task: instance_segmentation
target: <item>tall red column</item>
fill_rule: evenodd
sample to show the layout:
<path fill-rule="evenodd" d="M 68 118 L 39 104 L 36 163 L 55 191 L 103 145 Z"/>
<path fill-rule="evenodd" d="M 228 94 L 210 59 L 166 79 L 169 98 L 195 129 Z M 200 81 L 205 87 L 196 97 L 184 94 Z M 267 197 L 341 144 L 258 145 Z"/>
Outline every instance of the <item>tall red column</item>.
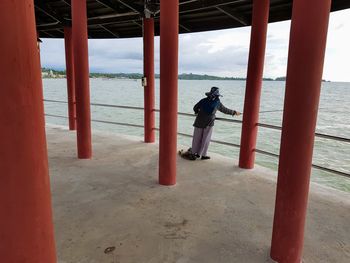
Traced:
<path fill-rule="evenodd" d="M 66 65 L 67 90 L 68 104 L 69 127 L 70 130 L 76 130 L 76 116 L 75 93 L 74 70 L 74 63 L 73 50 L 72 33 L 72 29 L 69 27 L 65 27 L 64 30 L 65 45 Z"/>
<path fill-rule="evenodd" d="M 179 16 L 179 0 L 168 0 L 166 1 L 161 1 L 160 8 L 160 92 L 160 136 L 159 169 L 159 183 L 163 185 L 172 185 L 176 184 L 176 169 L 177 147 L 177 135 L 178 83 L 178 38 Z"/>
<path fill-rule="evenodd" d="M 326 43 L 329 16 L 331 4 L 331 0 L 320 1 L 316 0 L 294 0 L 293 8 L 287 76 L 280 155 L 277 188 L 276 202 L 272 241 L 271 256 L 275 261 L 286 263 L 293 263 L 301 261 L 304 237 L 304 229 L 307 206 L 314 140 L 314 136 L 318 109 Z"/>
<path fill-rule="evenodd" d="M 257 140 L 258 127 L 257 125 L 259 117 L 261 90 L 263 75 L 266 41 L 267 30 L 269 14 L 269 8 L 270 0 L 254 0 L 253 5 L 252 26 L 251 30 L 250 51 L 249 56 L 247 78 L 245 98 L 241 140 L 239 167 L 249 169 L 254 168 L 256 142 Z"/>
<path fill-rule="evenodd" d="M 143 41 L 144 39 L 144 75 L 147 80 L 147 84 L 144 88 L 144 139 L 146 143 L 151 143 L 155 142 L 155 111 L 154 113 L 155 105 L 155 85 L 154 62 L 154 18 L 144 18 L 143 22 L 144 32 Z"/>
<path fill-rule="evenodd" d="M 92 157 L 91 134 L 91 123 L 90 102 L 89 79 L 88 47 L 87 20 L 86 0 L 72 0 L 72 33 L 74 53 L 74 65 L 75 81 L 76 103 L 77 129 L 77 138 L 78 158 L 83 159 L 88 159 Z"/>
<path fill-rule="evenodd" d="M 1 125 L 0 132 L 0 262 L 21 262 L 32 263 L 45 262 L 52 263 L 56 262 L 56 256 L 52 218 L 50 185 L 48 173 L 48 162 L 45 131 L 42 85 L 39 53 L 37 43 L 33 0 L 1 0 L 0 5 L 0 35 L 4 36 L 0 42 L 0 121 Z"/>

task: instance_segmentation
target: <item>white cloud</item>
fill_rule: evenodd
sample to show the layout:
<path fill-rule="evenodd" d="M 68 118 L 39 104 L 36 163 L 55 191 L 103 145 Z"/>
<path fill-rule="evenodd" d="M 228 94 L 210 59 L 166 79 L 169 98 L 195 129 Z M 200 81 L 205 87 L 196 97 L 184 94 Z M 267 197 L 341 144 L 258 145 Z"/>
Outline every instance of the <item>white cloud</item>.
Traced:
<path fill-rule="evenodd" d="M 350 53 L 349 49 L 350 45 L 350 10 L 346 10 L 332 13 L 330 18 L 330 22 L 328 34 L 327 46 L 325 58 L 324 73 L 323 75 L 325 79 L 341 81 L 350 81 L 349 66 L 350 68 Z"/>
<path fill-rule="evenodd" d="M 179 35 L 179 72 L 184 73 L 213 74 L 212 75 L 246 77 L 250 35 L 250 27 L 243 28 Z M 142 72 L 143 65 L 142 56 L 142 39 L 95 40 L 89 40 L 89 60 L 91 72 Z M 350 81 L 350 76 L 348 72 L 350 57 L 348 49 L 350 45 L 350 10 L 332 13 L 330 20 L 327 49 L 325 60 L 324 79 L 343 81 Z M 289 38 L 290 20 L 284 22 L 269 24 L 264 77 L 273 77 L 284 76 L 286 72 Z M 42 66 L 60 68 L 65 68 L 64 49 L 64 40 L 54 40 L 44 39 L 42 46 Z M 155 53 L 156 71 L 159 72 L 159 37 L 155 37 Z"/>
<path fill-rule="evenodd" d="M 59 68 L 61 69 L 65 67 L 65 55 L 64 42 L 63 40 L 51 39 L 43 39 L 42 38 L 43 42 L 41 45 L 41 62 L 43 67 L 48 67 Z"/>

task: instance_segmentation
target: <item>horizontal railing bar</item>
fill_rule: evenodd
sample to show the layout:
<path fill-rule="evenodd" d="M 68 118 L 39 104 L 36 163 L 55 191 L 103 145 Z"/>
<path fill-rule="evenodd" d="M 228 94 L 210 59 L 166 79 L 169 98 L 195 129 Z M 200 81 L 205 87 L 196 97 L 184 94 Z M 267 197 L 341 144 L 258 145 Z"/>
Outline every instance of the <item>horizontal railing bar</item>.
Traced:
<path fill-rule="evenodd" d="M 192 138 L 193 136 L 189 134 L 181 133 L 176 133 L 181 136 L 186 137 Z M 157 129 L 158 131 L 160 130 L 158 129 Z"/>
<path fill-rule="evenodd" d="M 119 105 L 108 104 L 96 103 L 90 103 L 91 105 L 96 106 L 106 107 L 119 108 L 127 109 L 140 110 L 144 110 L 144 108 L 140 107 L 129 106 Z M 68 104 L 67 103 L 66 101 L 54 100 L 50 100 L 44 99 L 45 102 L 52 102 Z"/>
<path fill-rule="evenodd" d="M 194 114 L 186 113 L 178 112 L 178 115 L 183 116 L 196 117 L 196 115 Z M 156 111 L 159 112 L 159 111 L 160 110 Z"/>
<path fill-rule="evenodd" d="M 218 144 L 219 144 L 235 147 L 240 148 L 240 145 L 226 142 L 215 140 L 211 140 L 211 142 Z M 178 135 L 191 138 L 193 137 L 192 135 L 184 133 L 177 133 Z M 158 128 L 157 130 L 159 130 Z"/>
<path fill-rule="evenodd" d="M 331 173 L 336 174 L 341 176 L 350 178 L 350 174 L 337 170 L 336 170 L 329 168 L 321 166 L 314 164 L 312 164 L 312 167 L 319 170 L 325 171 Z M 273 157 L 279 158 L 279 155 L 277 154 L 266 151 L 261 150 L 257 149 L 255 149 L 255 152 L 265 155 L 267 155 Z"/>
<path fill-rule="evenodd" d="M 53 100 L 45 99 L 42 101 L 47 102 L 51 102 L 60 103 L 67 104 L 67 102 L 65 101 L 57 100 Z"/>
<path fill-rule="evenodd" d="M 318 165 L 312 164 L 312 167 L 316 169 L 322 170 L 327 172 L 339 175 L 345 177 L 350 178 L 350 174 L 340 171 L 324 167 Z M 114 122 L 101 120 L 96 120 L 92 119 L 91 121 L 94 122 L 124 126 L 135 127 L 140 128 L 144 128 L 144 126 L 143 125 L 139 125 L 127 123 Z M 262 150 L 258 149 L 253 150 L 257 153 L 277 158 L 279 158 L 279 155 L 277 154 Z M 211 142 L 218 144 L 240 148 L 240 145 L 221 141 L 215 140 L 211 140 Z M 45 116 L 61 118 L 68 119 L 68 117 L 59 115 L 47 114 L 45 114 Z M 180 136 L 192 138 L 193 136 L 189 134 L 183 133 L 176 133 Z M 154 130 L 159 131 L 159 128 L 154 128 Z"/>
<path fill-rule="evenodd" d="M 318 137 L 333 140 L 346 142 L 350 142 L 350 138 L 347 138 L 336 136 L 325 134 L 319 133 L 315 133 L 315 136 Z M 262 127 L 267 128 L 278 130 L 282 130 L 282 127 L 274 125 L 266 124 L 262 123 L 258 123 L 258 126 Z"/>
<path fill-rule="evenodd" d="M 108 107 L 117 108 L 129 109 L 138 110 L 143 110 L 145 109 L 141 107 L 127 106 L 115 105 L 107 104 L 95 103 L 91 103 L 91 105 L 96 106 Z"/>
<path fill-rule="evenodd" d="M 68 117 L 59 115 L 47 114 L 45 114 L 45 116 L 52 117 L 61 118 L 68 119 Z"/>
<path fill-rule="evenodd" d="M 278 130 L 282 130 L 282 127 L 274 125 L 261 123 L 258 123 L 256 124 L 260 127 L 272 129 Z"/>
<path fill-rule="evenodd" d="M 350 139 L 348 138 L 341 137 L 337 136 L 330 135 L 318 133 L 315 133 L 316 138 L 317 137 L 333 140 L 337 141 L 341 141 L 345 142 L 350 143 Z"/>
<path fill-rule="evenodd" d="M 144 126 L 140 125 L 127 123 L 115 122 L 100 120 L 95 120 L 93 119 L 90 121 L 95 122 L 109 124 L 117 125 L 122 126 L 127 126 L 131 127 L 144 128 Z"/>
<path fill-rule="evenodd" d="M 233 147 L 240 148 L 240 145 L 239 144 L 235 144 L 221 141 L 215 140 L 211 140 L 211 142 L 224 145 Z"/>
<path fill-rule="evenodd" d="M 339 175 L 345 177 L 350 178 L 350 174 L 340 171 L 324 167 L 318 165 L 312 164 L 312 167 L 316 169 L 322 170 L 327 172 Z"/>
<path fill-rule="evenodd" d="M 255 149 L 254 151 L 261 154 L 266 155 L 273 157 L 279 158 L 278 157 L 280 156 L 277 154 L 266 151 L 258 149 Z"/>
<path fill-rule="evenodd" d="M 332 140 L 345 142 L 350 143 L 350 138 L 346 138 L 338 136 L 331 135 L 319 133 L 315 133 L 315 136 L 318 137 Z M 260 123 L 258 123 L 258 126 L 266 128 L 278 130 L 282 130 L 282 127 L 268 124 Z"/>
<path fill-rule="evenodd" d="M 350 143 L 350 138 L 348 138 L 337 136 L 319 133 L 315 133 L 315 136 L 321 138 L 327 139 L 344 142 Z M 96 106 L 106 107 L 119 108 L 127 109 L 140 110 L 144 110 L 144 108 L 140 107 L 127 106 L 119 105 L 106 104 L 96 103 L 91 103 L 91 105 Z M 277 130 L 282 130 L 282 127 L 274 125 L 262 123 L 258 123 L 256 124 L 260 127 L 267 128 Z M 219 117 L 215 120 L 233 123 L 237 123 L 241 124 L 242 122 L 241 120 L 237 120 L 225 118 L 221 118 Z M 183 116 L 194 117 L 197 115 L 189 113 L 178 112 L 178 115 Z M 48 102 L 52 102 L 63 103 L 67 104 L 67 102 L 65 101 L 53 100 L 49 100 L 45 99 L 44 101 Z M 156 112 L 160 112 L 158 108 L 154 110 Z"/>
<path fill-rule="evenodd" d="M 100 120 L 95 120 L 93 119 L 90 121 L 95 122 L 108 124 L 112 124 L 122 126 L 127 126 L 131 127 L 144 128 L 144 127 L 145 126 L 141 125 L 126 123 L 116 122 Z M 52 117 L 54 117 L 68 119 L 68 117 L 59 115 L 45 114 L 45 116 Z"/>
<path fill-rule="evenodd" d="M 234 120 L 230 119 L 217 117 L 217 118 L 214 119 L 217 120 L 226 122 L 239 123 L 241 124 L 243 122 L 239 120 Z M 197 116 L 194 114 L 188 113 L 178 112 L 178 115 L 182 116 L 195 117 Z M 160 112 L 160 110 L 158 109 L 153 110 L 156 112 Z"/>
<path fill-rule="evenodd" d="M 244 123 L 240 120 L 236 120 L 232 119 L 222 118 L 219 117 L 215 119 L 217 120 L 227 122 L 234 123 L 238 123 L 240 124 Z"/>

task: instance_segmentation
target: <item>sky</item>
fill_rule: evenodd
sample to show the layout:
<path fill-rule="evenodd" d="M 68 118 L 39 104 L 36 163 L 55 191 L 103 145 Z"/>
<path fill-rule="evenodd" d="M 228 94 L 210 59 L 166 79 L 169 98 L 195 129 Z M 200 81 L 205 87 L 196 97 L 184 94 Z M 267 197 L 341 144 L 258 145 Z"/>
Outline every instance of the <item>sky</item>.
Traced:
<path fill-rule="evenodd" d="M 246 77 L 251 27 L 240 28 L 199 33 L 183 34 L 179 36 L 179 73 L 190 73 L 232 77 Z M 97 40 L 89 40 L 89 60 L 90 72 L 117 73 L 143 73 L 143 50 L 141 37 L 131 39 Z M 350 82 L 350 9 L 331 13 L 330 20 L 325 61 L 323 79 L 334 81 L 341 81 Z M 269 24 L 266 51 L 264 77 L 274 78 L 286 75 L 290 26 L 290 21 Z M 61 69 L 65 69 L 64 41 L 60 39 L 42 39 L 41 52 L 42 67 Z M 155 37 L 155 71 L 159 73 L 159 37 Z"/>

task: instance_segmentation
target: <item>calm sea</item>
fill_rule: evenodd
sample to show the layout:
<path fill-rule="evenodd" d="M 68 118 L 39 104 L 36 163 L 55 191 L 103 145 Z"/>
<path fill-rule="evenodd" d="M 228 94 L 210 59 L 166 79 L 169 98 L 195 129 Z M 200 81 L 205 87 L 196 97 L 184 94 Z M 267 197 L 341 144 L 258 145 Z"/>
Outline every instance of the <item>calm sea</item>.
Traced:
<path fill-rule="evenodd" d="M 328 83 L 322 83 L 322 89 L 317 126 L 317 132 L 332 135 L 350 138 L 350 83 Z M 222 101 L 225 106 L 243 112 L 245 81 L 240 81 L 179 80 L 179 112 L 192 113 L 192 106 L 205 95 L 211 86 L 219 86 L 224 97 Z M 91 89 L 91 102 L 143 107 L 143 89 L 139 81 L 134 80 L 96 79 L 91 79 L 90 83 Z M 316 138 L 313 161 L 314 164 L 345 172 L 350 174 L 350 143 L 333 141 L 328 139 Z M 263 83 L 261 105 L 260 122 L 281 126 L 282 120 L 285 82 L 273 81 L 267 81 Z M 103 120 L 136 124 L 143 124 L 143 111 L 120 109 L 92 106 L 92 119 Z M 214 130 L 213 139 L 238 144 L 240 143 L 241 125 L 237 124 L 217 121 Z M 313 169 L 312 174 L 312 181 L 345 191 L 350 192 L 350 179 Z M 257 148 L 279 154 L 280 131 L 260 127 Z M 59 100 L 66 100 L 66 79 L 44 79 L 44 99 Z M 143 137 L 143 129 L 97 123 L 93 123 L 94 129 L 138 136 Z M 239 152 L 237 148 L 211 143 L 209 151 L 238 159 Z M 45 113 L 67 116 L 67 106 L 61 104 L 45 102 Z M 178 121 L 179 127 L 179 132 L 191 134 L 193 130 L 193 118 L 180 116 Z M 275 158 L 257 154 L 257 164 L 276 170 L 278 160 Z M 68 120 L 50 117 L 46 117 L 47 123 L 66 125 Z M 179 144 L 190 146 L 191 138 L 179 137 Z M 159 108 L 159 80 L 156 80 L 156 107 Z M 218 117 L 231 118 L 218 112 Z"/>

